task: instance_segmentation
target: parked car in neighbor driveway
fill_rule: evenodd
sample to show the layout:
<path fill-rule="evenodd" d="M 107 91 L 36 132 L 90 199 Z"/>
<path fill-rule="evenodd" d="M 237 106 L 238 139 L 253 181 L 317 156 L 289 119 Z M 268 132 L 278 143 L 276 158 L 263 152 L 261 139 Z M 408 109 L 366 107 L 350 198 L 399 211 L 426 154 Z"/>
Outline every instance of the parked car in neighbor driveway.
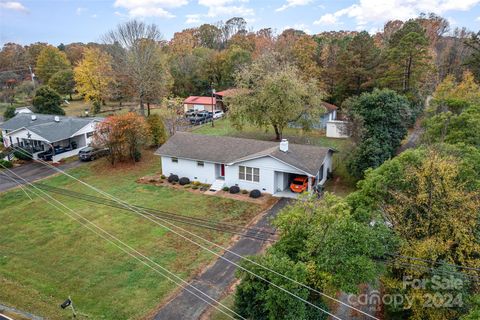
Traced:
<path fill-rule="evenodd" d="M 198 110 L 190 109 L 185 112 L 185 116 L 186 118 L 190 118 L 196 115 L 196 113 L 200 112 Z"/>
<path fill-rule="evenodd" d="M 190 123 L 193 125 L 197 125 L 202 124 L 208 122 L 212 120 L 212 116 L 210 112 L 206 111 L 200 111 L 190 118 Z"/>
<path fill-rule="evenodd" d="M 218 119 L 224 116 L 224 112 L 220 110 L 216 110 L 213 114 L 213 119 Z"/>
<path fill-rule="evenodd" d="M 308 190 L 308 177 L 306 176 L 298 176 L 294 178 L 291 183 L 290 186 L 291 191 L 295 192 L 296 193 L 300 193 L 305 191 Z"/>
<path fill-rule="evenodd" d="M 81 149 L 78 154 L 80 162 L 81 161 L 92 161 L 98 158 L 108 155 L 110 149 L 106 148 L 98 148 L 90 147 L 90 146 Z"/>

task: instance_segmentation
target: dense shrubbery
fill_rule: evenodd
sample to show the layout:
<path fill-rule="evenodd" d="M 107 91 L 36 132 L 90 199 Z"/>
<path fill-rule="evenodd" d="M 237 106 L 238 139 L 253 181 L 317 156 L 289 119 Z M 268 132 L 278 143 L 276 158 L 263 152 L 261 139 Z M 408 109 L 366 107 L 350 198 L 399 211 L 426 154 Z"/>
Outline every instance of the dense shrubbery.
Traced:
<path fill-rule="evenodd" d="M 358 143 L 350 158 L 347 165 L 352 175 L 358 178 L 363 177 L 364 171 L 369 168 L 375 168 L 394 155 L 402 140 L 407 135 L 407 126 L 410 120 L 411 114 L 410 104 L 407 98 L 387 89 L 382 90 L 376 89 L 371 93 L 365 93 L 357 97 L 351 98 L 344 103 L 347 110 L 349 117 L 356 129 L 354 139 Z"/>
<path fill-rule="evenodd" d="M 15 158 L 19 159 L 20 160 L 28 161 L 32 160 L 32 154 L 27 152 L 28 151 L 21 150 L 23 151 L 15 151 L 14 154 Z"/>
<path fill-rule="evenodd" d="M 237 186 L 232 186 L 229 188 L 229 192 L 232 194 L 236 194 L 240 192 L 240 188 Z"/>
<path fill-rule="evenodd" d="M 261 192 L 259 190 L 255 189 L 251 191 L 250 192 L 249 196 L 252 198 L 259 198 L 261 196 Z"/>
<path fill-rule="evenodd" d="M 178 182 L 179 180 L 179 179 L 178 175 L 175 175 L 173 174 L 168 177 L 168 182 L 172 183 L 173 182 Z"/>
<path fill-rule="evenodd" d="M 13 163 L 10 161 L 5 160 L 1 159 L 0 160 L 0 170 L 4 169 L 4 167 L 7 168 L 11 168 L 13 167 Z"/>
<path fill-rule="evenodd" d="M 185 185 L 190 184 L 190 181 L 188 177 L 183 177 L 179 179 L 179 184 L 181 185 Z"/>

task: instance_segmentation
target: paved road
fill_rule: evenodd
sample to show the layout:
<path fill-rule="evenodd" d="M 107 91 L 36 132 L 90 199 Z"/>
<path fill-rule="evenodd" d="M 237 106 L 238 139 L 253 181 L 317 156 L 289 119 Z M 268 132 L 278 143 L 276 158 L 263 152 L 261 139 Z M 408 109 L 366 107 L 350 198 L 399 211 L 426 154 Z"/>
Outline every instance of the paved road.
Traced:
<path fill-rule="evenodd" d="M 222 259 L 218 258 L 216 262 L 205 271 L 190 282 L 193 286 L 215 299 L 219 299 L 227 288 L 232 284 L 235 279 L 235 274 L 236 266 Z M 172 300 L 159 310 L 154 319 L 157 320 L 198 319 L 209 307 L 210 305 L 183 289 Z M 264 241 L 247 238 L 240 238 L 229 250 L 243 256 L 248 255 L 253 255 L 259 253 L 265 245 Z M 261 228 L 271 228 L 269 221 L 274 216 L 290 201 L 286 199 L 280 199 L 253 227 Z M 222 255 L 227 259 L 238 263 L 240 258 L 228 252 Z M 207 300 L 209 299 L 190 287 L 186 287 Z"/>
<path fill-rule="evenodd" d="M 13 171 L 18 175 L 30 182 L 32 182 L 52 175 L 56 173 L 57 171 L 42 164 L 37 162 L 31 162 L 15 168 L 11 169 Z M 0 170 L 0 192 L 3 192 L 18 186 L 18 182 L 14 182 L 13 180 L 5 177 L 5 173 L 6 174 L 11 177 L 15 177 L 15 175 L 11 173 L 6 170 Z M 69 163 L 58 166 L 58 168 L 64 170 L 72 168 L 80 165 L 82 163 L 79 161 L 74 161 Z"/>

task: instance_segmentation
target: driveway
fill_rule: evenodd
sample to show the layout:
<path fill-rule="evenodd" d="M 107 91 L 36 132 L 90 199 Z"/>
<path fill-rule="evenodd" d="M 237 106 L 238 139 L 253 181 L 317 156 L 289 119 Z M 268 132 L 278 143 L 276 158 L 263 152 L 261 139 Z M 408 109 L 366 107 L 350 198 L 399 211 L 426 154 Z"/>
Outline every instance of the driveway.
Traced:
<path fill-rule="evenodd" d="M 195 277 L 190 283 L 192 285 L 216 300 L 221 299 L 224 293 L 235 280 L 235 272 L 237 267 L 223 259 L 217 258 L 216 262 L 205 270 L 203 273 Z M 158 311 L 154 318 L 156 320 L 197 319 L 211 306 L 182 288 L 175 297 Z M 228 249 L 235 253 L 243 256 L 254 255 L 260 253 L 265 245 L 264 241 L 247 238 L 242 238 Z M 270 209 L 263 216 L 253 227 L 260 228 L 271 228 L 270 219 L 276 216 L 280 210 L 288 204 L 289 199 L 282 199 Z M 227 252 L 221 256 L 231 261 L 238 263 L 241 259 L 231 253 Z M 208 301 L 209 299 L 190 287 L 186 288 Z"/>
<path fill-rule="evenodd" d="M 54 169 L 47 167 L 43 164 L 36 162 L 31 162 L 21 166 L 10 169 L 11 170 L 21 177 L 30 182 L 45 178 L 57 173 Z M 15 175 L 2 168 L 0 171 L 0 192 L 3 192 L 13 188 L 18 187 L 19 183 L 24 184 L 24 182 L 15 177 Z M 58 168 L 64 170 L 76 167 L 82 164 L 79 160 L 71 162 L 65 164 L 59 165 Z M 4 175 L 8 175 L 16 180 L 14 181 L 10 178 L 9 178 Z"/>

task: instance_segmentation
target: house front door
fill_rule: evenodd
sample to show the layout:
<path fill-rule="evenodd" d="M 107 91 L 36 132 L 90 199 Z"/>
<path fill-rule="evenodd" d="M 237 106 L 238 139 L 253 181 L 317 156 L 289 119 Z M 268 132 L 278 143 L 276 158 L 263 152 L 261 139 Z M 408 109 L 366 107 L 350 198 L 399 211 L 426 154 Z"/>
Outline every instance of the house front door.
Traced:
<path fill-rule="evenodd" d="M 220 171 L 220 175 L 221 177 L 225 177 L 225 165 L 223 164 L 221 164 Z"/>

